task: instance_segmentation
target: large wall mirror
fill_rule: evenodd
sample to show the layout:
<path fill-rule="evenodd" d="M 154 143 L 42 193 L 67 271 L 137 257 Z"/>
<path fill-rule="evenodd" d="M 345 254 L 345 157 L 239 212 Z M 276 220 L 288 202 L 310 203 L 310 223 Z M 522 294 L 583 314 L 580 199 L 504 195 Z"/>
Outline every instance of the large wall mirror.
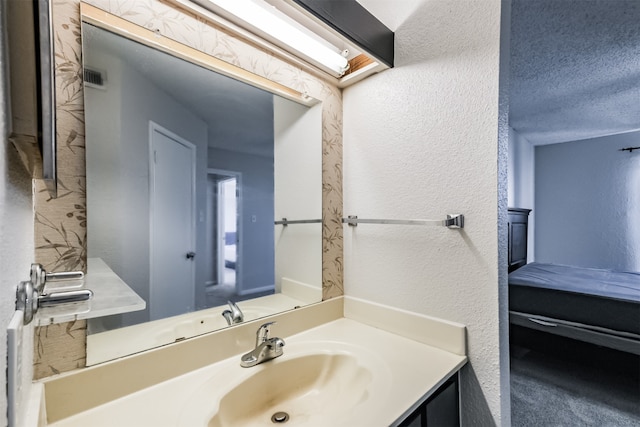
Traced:
<path fill-rule="evenodd" d="M 96 258 L 104 262 L 148 303 L 146 310 L 88 321 L 87 364 L 91 365 L 228 326 L 234 320 L 224 314 L 230 300 L 241 309 L 246 321 L 322 300 L 322 146 L 322 103 L 303 94 L 282 91 L 282 96 L 222 74 L 209 67 L 187 61 L 184 54 L 174 54 L 125 37 L 112 28 L 82 22 L 82 31 L 85 90 L 88 238 L 89 268 Z M 317 220 L 306 224 L 287 225 L 276 224 L 284 217 L 293 220 Z"/>

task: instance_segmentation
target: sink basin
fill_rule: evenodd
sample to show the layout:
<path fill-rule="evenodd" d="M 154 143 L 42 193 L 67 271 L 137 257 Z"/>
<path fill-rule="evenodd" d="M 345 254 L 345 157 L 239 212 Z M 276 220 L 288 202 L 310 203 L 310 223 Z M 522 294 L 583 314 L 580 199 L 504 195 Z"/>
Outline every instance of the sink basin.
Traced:
<path fill-rule="evenodd" d="M 331 425 L 331 420 L 349 410 L 367 398 L 367 386 L 371 383 L 372 373 L 358 364 L 354 355 L 336 354 L 308 356 L 279 360 L 270 365 L 264 364 L 263 368 L 231 390 L 221 399 L 218 412 L 208 423 L 208 427 L 247 426 L 260 426 L 269 425 L 273 416 L 285 418 L 287 414 L 291 423 L 300 421 L 313 422 L 319 425 Z M 330 418 L 323 409 L 330 405 L 332 409 Z"/>
<path fill-rule="evenodd" d="M 354 349 L 345 344 L 338 346 L 334 343 L 329 343 L 316 353 L 301 351 L 305 347 L 297 342 L 296 348 L 285 347 L 285 355 L 251 368 L 239 368 L 239 358 L 232 361 L 234 374 L 228 376 L 236 381 L 227 385 L 224 378 L 218 377 L 205 382 L 193 395 L 182 414 L 181 425 L 216 427 L 260 426 L 283 424 L 290 426 L 334 426 L 360 406 L 364 412 L 369 405 L 377 406 L 384 401 L 384 392 L 379 392 L 389 388 L 391 378 L 387 367 L 371 353 L 363 354 L 363 349 Z"/>

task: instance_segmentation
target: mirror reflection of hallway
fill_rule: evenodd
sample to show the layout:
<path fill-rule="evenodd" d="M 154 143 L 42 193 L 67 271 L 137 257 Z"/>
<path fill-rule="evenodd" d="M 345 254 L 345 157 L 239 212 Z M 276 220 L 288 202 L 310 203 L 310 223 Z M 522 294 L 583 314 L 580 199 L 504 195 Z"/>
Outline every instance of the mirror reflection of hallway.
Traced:
<path fill-rule="evenodd" d="M 239 173 L 230 171 L 209 169 L 207 181 L 207 216 L 206 220 L 207 240 L 207 257 L 211 262 L 207 263 L 207 277 L 206 284 L 207 306 L 211 307 L 226 303 L 236 292 L 236 285 L 240 275 L 238 271 L 239 261 L 238 221 L 240 216 L 238 210 L 241 204 L 239 200 L 241 178 Z"/>
<path fill-rule="evenodd" d="M 237 210 L 238 204 L 237 200 L 238 196 L 237 181 L 237 177 L 231 177 L 218 182 L 217 186 L 220 216 L 218 223 L 218 230 L 219 242 L 222 247 L 220 259 L 222 266 L 219 270 L 219 274 L 218 283 L 236 288 L 236 277 L 238 253 L 237 222 L 238 215 Z"/>
<path fill-rule="evenodd" d="M 246 299 L 273 293 L 273 290 L 245 295 L 244 296 L 240 285 L 244 274 L 242 257 L 243 251 L 242 226 L 244 215 L 248 215 L 247 221 L 254 225 L 258 220 L 258 216 L 252 212 L 243 214 L 242 210 L 243 202 L 242 176 L 241 172 L 215 169 L 209 168 L 208 172 L 207 185 L 207 212 L 206 216 L 207 244 L 207 257 L 211 262 L 207 263 L 206 297 L 207 307 L 214 307 L 224 305 L 229 301 L 237 302 Z"/>

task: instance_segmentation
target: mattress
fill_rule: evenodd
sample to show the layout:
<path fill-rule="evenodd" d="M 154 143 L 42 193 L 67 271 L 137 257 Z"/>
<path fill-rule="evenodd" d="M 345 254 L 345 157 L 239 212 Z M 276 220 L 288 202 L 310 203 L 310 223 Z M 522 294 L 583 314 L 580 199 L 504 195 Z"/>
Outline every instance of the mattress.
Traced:
<path fill-rule="evenodd" d="M 610 270 L 575 267 L 552 264 L 531 263 L 509 274 L 509 310 L 517 312 L 526 313 L 627 333 L 640 335 L 640 272 L 618 272 Z"/>

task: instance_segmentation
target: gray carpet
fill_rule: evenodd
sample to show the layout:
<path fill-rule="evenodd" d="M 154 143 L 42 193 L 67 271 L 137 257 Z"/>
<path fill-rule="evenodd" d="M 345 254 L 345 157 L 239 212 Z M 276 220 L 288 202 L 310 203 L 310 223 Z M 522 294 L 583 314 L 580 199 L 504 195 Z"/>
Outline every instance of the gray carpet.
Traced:
<path fill-rule="evenodd" d="M 511 352 L 511 384 L 512 426 L 547 426 L 640 426 L 640 357 L 582 344 L 568 340 L 563 344 L 558 345 L 553 339 L 546 349 L 534 346 L 534 349 L 512 346 Z"/>

